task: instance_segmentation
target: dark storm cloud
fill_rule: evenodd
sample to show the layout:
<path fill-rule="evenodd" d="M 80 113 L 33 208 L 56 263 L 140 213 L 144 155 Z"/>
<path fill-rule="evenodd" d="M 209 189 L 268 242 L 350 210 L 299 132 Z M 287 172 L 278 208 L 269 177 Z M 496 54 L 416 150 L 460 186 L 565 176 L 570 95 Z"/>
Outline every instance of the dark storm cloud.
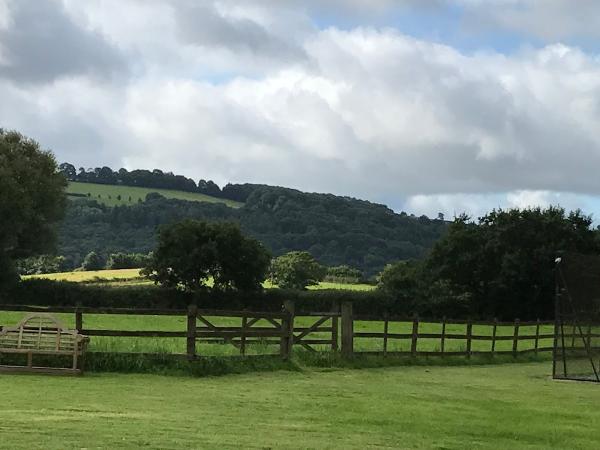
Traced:
<path fill-rule="evenodd" d="M 64 76 L 85 75 L 103 78 L 127 71 L 126 61 L 116 48 L 112 46 L 99 34 L 86 30 L 73 21 L 67 14 L 62 4 L 52 0 L 20 0 L 7 3 L 10 16 L 8 29 L 0 29 L 0 46 L 3 58 L 0 62 L 0 77 L 6 78 L 18 83 L 39 83 L 50 82 Z"/>

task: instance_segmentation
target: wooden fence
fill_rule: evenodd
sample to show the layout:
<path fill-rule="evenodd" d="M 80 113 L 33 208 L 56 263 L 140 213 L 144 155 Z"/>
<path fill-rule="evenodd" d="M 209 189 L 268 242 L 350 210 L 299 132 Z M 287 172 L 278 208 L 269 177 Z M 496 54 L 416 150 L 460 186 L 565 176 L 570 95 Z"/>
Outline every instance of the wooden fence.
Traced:
<path fill-rule="evenodd" d="M 75 315 L 75 328 L 83 334 L 90 336 L 176 338 L 186 338 L 186 353 L 175 355 L 193 360 L 198 356 L 197 343 L 208 343 L 231 344 L 239 350 L 240 355 L 246 355 L 249 346 L 258 343 L 278 348 L 277 353 L 284 359 L 290 358 L 294 346 L 313 352 L 321 350 L 336 351 L 341 350 L 342 355 L 349 357 L 355 354 L 403 355 L 416 356 L 464 356 L 468 358 L 477 354 L 509 354 L 516 356 L 520 353 L 553 351 L 553 346 L 540 346 L 542 340 L 554 339 L 554 334 L 544 333 L 542 327 L 555 324 L 547 321 L 522 322 L 517 319 L 513 322 L 454 320 L 429 320 L 415 317 L 353 315 L 351 303 L 347 302 L 332 308 L 332 312 L 295 314 L 294 302 L 285 302 L 281 312 L 229 311 L 200 309 L 191 304 L 187 310 L 157 309 L 64 307 L 35 307 L 16 305 L 0 305 L 0 311 L 70 313 Z M 141 331 L 85 328 L 83 317 L 88 314 L 151 315 L 186 316 L 186 328 L 180 331 L 146 330 Z M 218 318 L 238 318 L 241 326 L 222 326 L 216 323 Z M 355 348 L 356 339 L 369 340 L 378 350 Z M 391 332 L 390 328 L 399 323 L 410 324 L 410 333 Z M 396 351 L 389 348 L 392 341 L 406 341 L 408 350 Z M 485 325 L 491 327 L 491 334 L 477 334 L 473 332 L 473 326 Z M 367 331 L 355 331 L 355 324 L 379 322 L 378 326 L 374 325 Z M 449 341 L 458 341 L 464 342 L 464 350 L 458 351 L 447 348 Z M 436 324 L 441 331 L 435 333 L 427 332 L 420 326 L 425 323 Z M 464 325 L 465 333 L 452 333 L 447 330 L 448 325 Z M 438 345 L 434 350 L 419 350 L 419 343 L 424 341 Z M 511 341 L 511 350 L 497 350 L 497 344 L 502 341 Z M 489 341 L 487 349 L 472 349 L 475 341 Z M 498 327 L 512 327 L 512 334 L 497 335 Z M 521 330 L 524 326 L 535 327 L 535 333 L 523 334 Z M 524 349 L 519 344 L 525 340 L 533 344 Z M 296 320 L 302 317 L 305 326 L 299 326 Z M 373 331 L 380 325 L 381 331 Z"/>

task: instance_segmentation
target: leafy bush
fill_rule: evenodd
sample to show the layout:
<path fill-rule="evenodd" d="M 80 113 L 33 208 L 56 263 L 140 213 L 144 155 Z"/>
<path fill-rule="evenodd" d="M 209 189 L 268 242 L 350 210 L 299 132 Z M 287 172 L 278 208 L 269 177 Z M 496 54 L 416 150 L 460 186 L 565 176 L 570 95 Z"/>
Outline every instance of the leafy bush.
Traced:
<path fill-rule="evenodd" d="M 270 269 L 272 281 L 280 287 L 284 289 L 304 289 L 308 286 L 317 285 L 325 277 L 326 269 L 316 261 L 312 255 L 308 252 L 294 251 L 278 257 L 273 260 Z"/>
<path fill-rule="evenodd" d="M 42 255 L 40 256 L 36 256 L 23 259 L 17 261 L 17 270 L 20 275 L 29 275 L 53 273 L 65 271 L 68 269 L 68 264 L 65 257 L 61 256 Z"/>
<path fill-rule="evenodd" d="M 104 262 L 100 256 L 96 252 L 92 251 L 93 252 L 88 253 L 84 259 L 82 264 L 81 269 L 85 271 L 95 271 L 100 270 L 104 268 Z"/>
<path fill-rule="evenodd" d="M 344 283 L 359 283 L 363 280 L 363 276 L 362 272 L 358 269 L 351 267 L 347 265 L 339 265 L 341 266 L 328 267 L 324 281 Z"/>
<path fill-rule="evenodd" d="M 376 291 L 323 290 L 319 291 L 301 291 L 277 289 L 269 289 L 257 292 L 239 291 L 206 290 L 191 292 L 154 286 L 127 286 L 111 287 L 78 283 L 40 279 L 32 279 L 21 282 L 13 287 L 0 290 L 0 304 L 52 306 L 113 307 L 124 308 L 151 308 L 186 309 L 189 304 L 196 304 L 200 308 L 209 309 L 266 311 L 277 312 L 282 310 L 283 301 L 295 300 L 297 313 L 337 311 L 340 303 L 347 301 L 353 302 L 356 314 L 377 314 L 387 312 L 398 314 L 408 313 L 398 308 L 391 297 L 387 297 Z"/>
<path fill-rule="evenodd" d="M 106 268 L 111 270 L 124 269 L 140 268 L 144 267 L 148 265 L 151 259 L 151 254 L 147 255 L 138 253 L 124 253 L 120 252 L 118 253 L 113 253 L 109 255 L 106 265 Z"/>

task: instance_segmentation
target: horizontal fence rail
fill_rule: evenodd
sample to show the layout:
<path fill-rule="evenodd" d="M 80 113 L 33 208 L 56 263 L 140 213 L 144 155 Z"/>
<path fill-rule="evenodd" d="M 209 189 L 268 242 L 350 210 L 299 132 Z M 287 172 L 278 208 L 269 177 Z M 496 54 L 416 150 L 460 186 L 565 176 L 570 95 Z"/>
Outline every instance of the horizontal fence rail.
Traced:
<path fill-rule="evenodd" d="M 194 304 L 185 309 L 170 309 L 95 307 L 49 307 L 14 305 L 0 305 L 0 311 L 13 312 L 43 312 L 67 314 L 75 314 L 75 330 L 88 336 L 98 337 L 176 338 L 185 340 L 185 352 L 171 355 L 192 360 L 198 357 L 197 343 L 231 345 L 243 356 L 247 355 L 248 347 L 256 345 L 278 347 L 277 354 L 286 359 L 290 357 L 294 346 L 310 352 L 325 351 L 341 351 L 343 356 L 362 355 L 448 356 L 496 355 L 514 355 L 552 351 L 555 347 L 542 344 L 555 338 L 554 333 L 547 332 L 547 326 L 553 326 L 555 322 L 543 321 L 478 321 L 447 319 L 440 320 L 401 316 L 353 315 L 351 302 L 334 305 L 331 312 L 312 312 L 295 315 L 295 304 L 290 301 L 284 304 L 281 312 L 233 311 L 197 308 Z M 90 314 L 98 315 L 167 316 L 178 316 L 184 319 L 180 330 L 126 330 L 89 328 L 84 326 L 84 317 Z M 219 318 L 239 319 L 239 326 L 217 324 Z M 489 335 L 474 331 L 474 327 L 488 326 Z M 404 341 L 406 348 L 401 350 L 393 348 L 398 341 Z M 449 348 L 450 342 L 455 345 L 458 340 L 464 345 L 461 349 Z M 563 336 L 574 341 L 578 336 L 573 332 Z M 465 331 L 458 332 L 449 328 L 463 326 Z M 422 348 L 424 344 L 435 345 L 436 349 Z M 354 330 L 358 326 L 369 329 L 365 331 Z M 589 333 L 589 337 L 600 337 L 600 334 Z M 364 347 L 356 344 L 360 342 L 368 342 Z M 498 344 L 503 342 L 504 348 L 498 350 Z M 432 325 L 440 331 L 431 332 Z M 302 325 L 297 322 L 301 317 Z M 529 327 L 525 333 L 523 327 Z"/>

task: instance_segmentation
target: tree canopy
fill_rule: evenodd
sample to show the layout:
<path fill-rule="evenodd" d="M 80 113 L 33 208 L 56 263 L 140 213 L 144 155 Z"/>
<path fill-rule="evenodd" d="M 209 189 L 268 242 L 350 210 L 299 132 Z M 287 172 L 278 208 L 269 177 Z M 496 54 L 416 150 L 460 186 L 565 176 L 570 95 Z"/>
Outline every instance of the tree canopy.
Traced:
<path fill-rule="evenodd" d="M 243 207 L 235 209 L 222 204 L 167 199 L 157 194 L 148 197 L 144 202 L 110 208 L 89 199 L 72 200 L 60 233 L 60 253 L 77 268 L 84 257 L 92 249 L 106 258 L 113 252 L 148 253 L 156 246 L 156 226 L 183 220 L 187 218 L 208 221 L 228 221 L 238 223 L 244 233 L 257 239 L 276 256 L 292 251 L 308 251 L 321 263 L 331 266 L 346 265 L 357 268 L 367 277 L 375 275 L 388 263 L 398 260 L 422 258 L 447 228 L 446 222 L 394 212 L 385 206 L 355 199 L 325 194 L 304 193 L 286 188 L 260 187 L 254 190 Z"/>
<path fill-rule="evenodd" d="M 277 284 L 280 288 L 293 289 L 304 289 L 308 286 L 316 285 L 323 279 L 326 274 L 326 268 L 319 264 L 310 253 L 301 251 L 293 251 L 278 257 L 274 259 L 271 265 L 271 277 L 273 282 Z"/>
<path fill-rule="evenodd" d="M 180 287 L 186 290 L 193 291 L 207 287 L 207 283 L 211 278 L 216 289 L 234 289 L 246 291 L 259 290 L 266 277 L 271 255 L 257 240 L 243 236 L 238 225 L 231 223 L 213 223 L 191 220 L 186 220 L 181 222 L 161 227 L 158 236 L 158 245 L 151 257 L 148 265 L 142 272 L 154 281 L 167 287 Z"/>
<path fill-rule="evenodd" d="M 516 317 L 532 319 L 539 317 L 548 318 L 553 316 L 555 258 L 563 252 L 576 252 L 586 254 L 600 254 L 598 232 L 592 229 L 592 219 L 578 211 L 567 214 L 563 208 L 551 207 L 546 209 L 539 208 L 502 210 L 494 211 L 474 221 L 465 216 L 458 217 L 450 226 L 446 235 L 436 243 L 428 257 L 421 264 L 392 266 L 384 271 L 380 282 L 382 288 L 407 301 L 410 296 L 415 298 L 414 309 L 419 312 L 436 316 L 447 315 L 512 319 Z"/>
<path fill-rule="evenodd" d="M 66 199 L 64 192 L 66 181 L 63 175 L 58 172 L 57 164 L 51 152 L 42 150 L 37 142 L 13 131 L 0 130 L 0 218 L 0 282 L 15 278 L 15 260 L 43 253 L 51 253 L 54 249 L 56 224 L 63 216 Z"/>

